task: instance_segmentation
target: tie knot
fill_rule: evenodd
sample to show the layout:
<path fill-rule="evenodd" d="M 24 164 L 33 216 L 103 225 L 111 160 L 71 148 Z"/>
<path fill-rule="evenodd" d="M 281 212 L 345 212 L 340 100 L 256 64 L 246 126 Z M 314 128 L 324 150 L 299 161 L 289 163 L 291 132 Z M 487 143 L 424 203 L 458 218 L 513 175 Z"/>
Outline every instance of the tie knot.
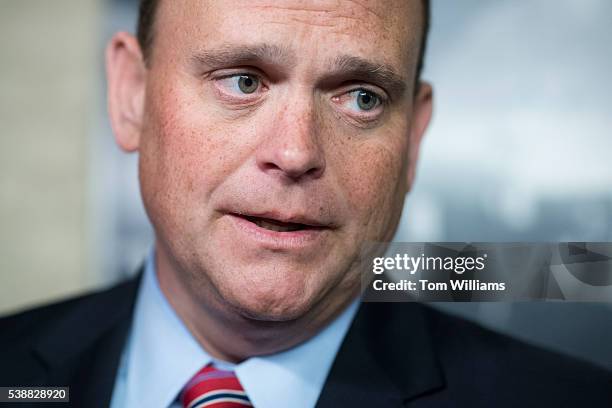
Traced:
<path fill-rule="evenodd" d="M 224 370 L 220 370 L 211 365 L 208 365 L 198 372 L 185 386 L 181 395 L 181 400 L 183 408 L 239 408 L 252 407 L 252 405 L 233 371 Z"/>

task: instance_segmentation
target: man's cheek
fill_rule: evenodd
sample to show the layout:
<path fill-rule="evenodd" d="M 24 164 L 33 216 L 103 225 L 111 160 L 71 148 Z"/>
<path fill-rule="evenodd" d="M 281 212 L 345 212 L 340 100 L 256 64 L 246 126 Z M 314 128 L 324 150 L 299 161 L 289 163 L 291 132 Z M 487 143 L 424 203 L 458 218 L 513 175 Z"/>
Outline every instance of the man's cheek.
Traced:
<path fill-rule="evenodd" d="M 159 141 L 160 145 L 156 152 L 161 177 L 171 177 L 170 183 L 177 187 L 182 187 L 190 192 L 195 192 L 201 188 L 217 184 L 224 167 L 221 159 L 226 156 L 221 153 L 223 142 L 215 137 L 212 132 L 205 128 L 199 128 L 192 123 L 187 126 L 182 122 L 168 122 L 167 126 L 161 129 Z"/>
<path fill-rule="evenodd" d="M 356 219 L 360 222 L 358 226 L 362 239 L 381 239 L 385 229 L 389 228 L 391 222 L 399 208 L 397 194 L 403 194 L 400 187 L 401 167 L 393 164 L 398 162 L 393 160 L 387 150 L 375 150 L 370 153 L 371 160 L 363 160 L 363 165 L 355 172 L 346 185 L 351 187 L 346 190 Z"/>
<path fill-rule="evenodd" d="M 394 190 L 399 176 L 400 168 L 397 164 L 397 159 L 388 150 L 381 148 L 368 148 L 361 155 L 352 157 L 350 163 L 345 168 L 348 170 L 344 173 L 345 181 L 345 185 L 351 186 L 347 191 L 350 197 L 350 200 L 353 205 L 359 207 L 366 207 L 368 212 L 372 212 L 372 207 L 378 207 L 381 200 L 386 201 L 385 196 L 389 193 L 389 189 Z"/>

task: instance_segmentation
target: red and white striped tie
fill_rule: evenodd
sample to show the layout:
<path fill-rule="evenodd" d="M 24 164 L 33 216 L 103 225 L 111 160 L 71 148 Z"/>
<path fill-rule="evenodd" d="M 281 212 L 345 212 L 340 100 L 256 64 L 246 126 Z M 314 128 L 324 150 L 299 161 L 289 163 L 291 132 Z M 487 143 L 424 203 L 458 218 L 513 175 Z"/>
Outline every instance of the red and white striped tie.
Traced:
<path fill-rule="evenodd" d="M 208 365 L 197 373 L 184 388 L 181 397 L 181 403 L 184 408 L 244 408 L 253 406 L 233 371 L 228 371 L 220 370 L 211 365 Z"/>

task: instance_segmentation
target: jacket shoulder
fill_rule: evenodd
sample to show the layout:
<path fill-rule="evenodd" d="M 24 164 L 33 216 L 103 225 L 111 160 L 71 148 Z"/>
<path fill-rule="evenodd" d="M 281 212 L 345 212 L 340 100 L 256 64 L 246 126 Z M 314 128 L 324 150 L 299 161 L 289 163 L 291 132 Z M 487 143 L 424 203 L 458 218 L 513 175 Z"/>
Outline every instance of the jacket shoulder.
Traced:
<path fill-rule="evenodd" d="M 448 314 L 425 306 L 425 312 L 441 364 L 445 367 L 448 383 L 456 388 L 479 395 L 488 395 L 493 399 L 504 398 L 509 401 L 517 399 L 546 402 L 559 401 L 585 402 L 592 401 L 598 407 L 602 400 L 612 403 L 612 373 L 603 368 L 588 362 L 540 347 L 494 331 L 462 318 Z"/>
<path fill-rule="evenodd" d="M 70 386 L 70 401 L 75 406 L 108 406 L 120 357 L 130 327 L 140 276 L 108 289 L 29 310 L 0 319 L 0 386 Z"/>
<path fill-rule="evenodd" d="M 12 314 L 0 318 L 0 350 L 10 350 L 12 345 L 22 345 L 30 343 L 54 327 L 58 321 L 72 320 L 76 317 L 83 316 L 89 316 L 88 320 L 92 323 L 96 318 L 98 313 L 111 313 L 115 302 L 120 304 L 131 301 L 136 292 L 139 278 L 132 278 L 105 289 L 94 291 L 59 301 L 39 306 Z"/>
<path fill-rule="evenodd" d="M 472 356 L 481 358 L 487 361 L 502 363 L 508 367 L 519 366 L 521 370 L 530 371 L 540 374 L 543 370 L 551 374 L 566 375 L 570 378 L 581 377 L 584 371 L 610 378 L 612 374 L 604 369 L 588 362 L 540 347 L 484 327 L 469 320 L 428 307 L 425 309 L 433 336 L 440 350 L 444 352 L 444 357 L 451 357 L 460 358 Z M 551 372 L 552 367 L 557 370 Z"/>

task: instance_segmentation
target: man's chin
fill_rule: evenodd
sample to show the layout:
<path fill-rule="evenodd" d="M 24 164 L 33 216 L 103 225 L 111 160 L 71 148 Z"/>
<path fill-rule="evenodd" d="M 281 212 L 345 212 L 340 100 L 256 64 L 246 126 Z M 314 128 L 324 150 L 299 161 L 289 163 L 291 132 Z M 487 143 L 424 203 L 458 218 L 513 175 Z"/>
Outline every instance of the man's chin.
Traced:
<path fill-rule="evenodd" d="M 247 289 L 238 291 L 233 291 L 223 296 L 225 301 L 243 318 L 260 322 L 287 322 L 299 319 L 307 314 L 313 306 L 313 296 L 306 296 L 304 290 L 293 291 L 263 290 L 251 287 Z"/>

